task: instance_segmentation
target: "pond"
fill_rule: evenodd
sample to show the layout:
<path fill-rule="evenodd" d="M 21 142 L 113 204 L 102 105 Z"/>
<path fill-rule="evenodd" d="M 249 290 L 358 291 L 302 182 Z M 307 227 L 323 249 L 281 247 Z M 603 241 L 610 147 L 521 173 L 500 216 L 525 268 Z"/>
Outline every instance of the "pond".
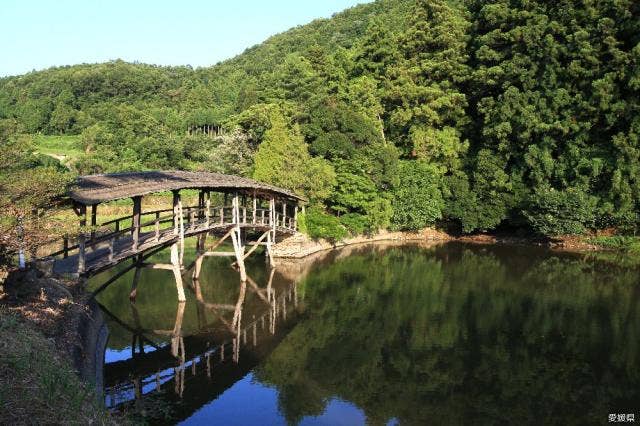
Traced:
<path fill-rule="evenodd" d="M 543 248 L 500 245 L 474 245 L 455 242 L 437 245 L 385 245 L 353 246 L 300 262 L 283 262 L 271 271 L 260 256 L 248 264 L 249 281 L 242 286 L 228 259 L 214 258 L 205 260 L 199 281 L 188 283 L 187 302 L 178 304 L 172 273 L 145 269 L 141 274 L 136 304 L 128 302 L 132 273 L 123 276 L 98 296 L 110 333 L 105 356 L 104 378 L 106 406 L 135 413 L 155 424 L 475 424 L 603 424 L 611 413 L 640 413 L 640 296 L 639 269 L 614 265 L 585 254 L 558 253 Z"/>

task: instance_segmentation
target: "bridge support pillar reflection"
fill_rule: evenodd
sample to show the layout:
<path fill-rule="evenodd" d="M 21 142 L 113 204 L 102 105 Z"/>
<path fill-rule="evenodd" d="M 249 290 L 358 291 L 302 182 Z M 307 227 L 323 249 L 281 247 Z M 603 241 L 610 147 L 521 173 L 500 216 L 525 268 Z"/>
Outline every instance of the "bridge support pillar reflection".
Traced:
<path fill-rule="evenodd" d="M 171 247 L 171 259 L 172 269 L 175 278 L 178 296 L 178 301 L 182 302 L 186 301 L 183 285 L 181 269 L 181 261 L 179 253 L 178 244 L 174 243 Z"/>

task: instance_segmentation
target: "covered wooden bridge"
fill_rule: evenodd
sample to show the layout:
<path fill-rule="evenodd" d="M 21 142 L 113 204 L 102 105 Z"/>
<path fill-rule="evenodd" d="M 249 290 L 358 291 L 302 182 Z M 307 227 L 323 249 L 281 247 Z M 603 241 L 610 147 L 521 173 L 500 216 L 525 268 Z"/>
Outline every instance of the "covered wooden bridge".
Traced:
<path fill-rule="evenodd" d="M 65 238 L 62 249 L 50 255 L 55 258 L 53 268 L 55 273 L 88 277 L 116 265 L 127 259 L 134 258 L 133 267 L 146 267 L 171 270 L 175 274 L 179 300 L 184 300 L 181 277 L 185 272 L 193 269 L 193 276 L 198 277 L 202 260 L 206 256 L 234 256 L 242 281 L 247 281 L 243 261 L 259 246 L 265 246 L 267 255 L 272 265 L 271 245 L 283 236 L 291 235 L 297 231 L 298 208 L 305 200 L 290 191 L 246 178 L 215 173 L 176 171 L 150 171 L 84 176 L 79 178 L 76 186 L 68 193 L 80 221 L 81 233 L 72 240 Z M 97 223 L 99 204 L 128 198 L 133 201 L 131 214 L 102 223 Z M 143 212 L 142 199 L 146 194 L 172 192 L 172 208 Z M 183 266 L 185 237 L 198 236 L 196 260 L 188 267 Z M 171 246 L 171 264 L 152 264 L 144 261 L 167 246 Z M 197 190 L 198 205 L 183 206 L 181 195 L 182 190 Z M 228 237 L 232 240 L 234 252 L 215 251 Z M 218 204 L 212 203 L 212 193 L 217 193 Z M 207 236 L 219 237 L 208 244 Z M 135 287 L 131 293 L 135 297 Z"/>

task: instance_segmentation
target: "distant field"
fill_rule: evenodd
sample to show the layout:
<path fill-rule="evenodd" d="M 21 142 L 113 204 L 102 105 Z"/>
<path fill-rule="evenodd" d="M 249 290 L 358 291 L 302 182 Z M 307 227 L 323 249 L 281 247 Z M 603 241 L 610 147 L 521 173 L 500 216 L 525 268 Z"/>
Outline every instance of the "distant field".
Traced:
<path fill-rule="evenodd" d="M 59 160 L 65 164 L 79 157 L 83 152 L 81 148 L 79 135 L 65 135 L 61 136 L 51 135 L 34 135 L 34 141 L 38 152 L 47 155 L 51 156 Z"/>

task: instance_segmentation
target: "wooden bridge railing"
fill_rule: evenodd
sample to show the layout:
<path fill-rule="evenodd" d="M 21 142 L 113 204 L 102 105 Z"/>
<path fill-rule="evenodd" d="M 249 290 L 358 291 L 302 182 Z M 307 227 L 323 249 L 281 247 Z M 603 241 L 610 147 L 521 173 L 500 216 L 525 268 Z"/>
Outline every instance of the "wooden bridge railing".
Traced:
<path fill-rule="evenodd" d="M 221 226 L 237 224 L 244 226 L 249 225 L 279 228 L 295 232 L 297 228 L 297 217 L 293 217 L 276 213 L 271 217 L 271 210 L 267 208 L 238 207 L 238 219 L 234 217 L 234 206 L 212 206 L 206 209 L 196 205 L 182 207 L 182 220 L 184 224 L 184 230 L 188 232 L 200 227 L 214 228 Z M 66 237 L 61 240 L 50 241 L 44 245 L 49 246 L 55 243 L 59 248 L 61 242 L 62 248 L 48 253 L 46 257 L 59 257 L 66 258 L 79 251 L 86 253 L 104 247 L 108 242 L 109 256 L 113 256 L 117 242 L 121 239 L 129 236 L 134 232 L 133 215 L 128 215 L 104 222 L 90 229 L 90 231 L 72 238 Z M 142 235 L 152 231 L 155 235 L 151 238 L 157 242 L 169 229 L 173 230 L 174 220 L 173 208 L 149 211 L 140 213 L 140 223 L 138 230 Z M 129 222 L 128 226 L 123 227 L 123 223 Z"/>

